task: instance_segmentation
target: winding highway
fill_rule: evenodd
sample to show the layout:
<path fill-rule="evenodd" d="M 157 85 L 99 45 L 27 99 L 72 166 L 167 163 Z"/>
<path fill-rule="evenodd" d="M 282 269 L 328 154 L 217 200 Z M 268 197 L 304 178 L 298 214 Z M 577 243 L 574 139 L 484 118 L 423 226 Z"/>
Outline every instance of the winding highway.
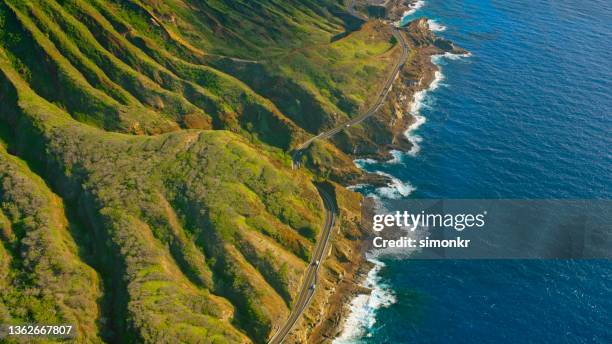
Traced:
<path fill-rule="evenodd" d="M 288 318 L 281 328 L 275 333 L 268 343 L 273 344 L 278 344 L 283 342 L 309 305 L 316 291 L 319 269 L 327 251 L 335 221 L 337 210 L 331 197 L 322 188 L 317 187 L 325 207 L 325 220 L 320 239 L 317 243 L 311 262 L 307 269 L 298 295 Z M 406 39 L 400 30 L 393 26 L 393 35 L 400 44 L 402 49 L 401 55 L 378 95 L 375 102 L 365 111 L 360 115 L 315 136 L 306 141 L 296 148 L 292 156 L 294 168 L 298 166 L 304 150 L 308 148 L 314 141 L 328 138 L 363 121 L 376 113 L 383 104 L 391 89 L 392 85 L 408 57 L 409 49 Z M 361 20 L 368 20 L 355 10 L 355 0 L 350 0 L 347 11 L 353 16 Z"/>
<path fill-rule="evenodd" d="M 408 57 L 409 51 L 409 46 L 403 33 L 393 25 L 393 35 L 400 44 L 402 51 L 401 55 L 378 95 L 375 102 L 365 111 L 360 115 L 336 126 L 309 139 L 297 147 L 292 154 L 292 159 L 295 166 L 299 166 L 299 162 L 304 150 L 308 148 L 315 140 L 327 139 L 340 132 L 362 122 L 376 113 L 382 106 L 392 88 L 392 85 Z M 353 6 L 352 4 L 349 9 Z"/>

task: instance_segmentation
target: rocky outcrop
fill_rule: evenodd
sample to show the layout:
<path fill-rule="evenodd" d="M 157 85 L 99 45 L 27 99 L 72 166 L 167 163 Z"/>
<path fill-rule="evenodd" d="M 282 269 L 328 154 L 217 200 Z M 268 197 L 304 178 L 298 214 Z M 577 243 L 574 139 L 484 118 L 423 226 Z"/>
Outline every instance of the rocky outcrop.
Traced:
<path fill-rule="evenodd" d="M 429 87 L 434 78 L 438 67 L 430 61 L 432 56 L 445 53 L 464 54 L 468 52 L 448 40 L 437 36 L 429 29 L 427 18 L 420 18 L 413 21 L 401 29 L 407 39 L 410 49 L 408 58 L 395 81 L 383 107 L 373 116 L 362 123 L 362 128 L 340 133 L 333 140 L 336 145 L 346 153 L 356 158 L 371 158 L 379 160 L 391 159 L 390 150 L 409 151 L 412 145 L 404 134 L 406 129 L 415 122 L 409 111 L 415 93 Z"/>
<path fill-rule="evenodd" d="M 421 17 L 410 22 L 404 29 L 408 33 L 408 37 L 412 42 L 413 46 L 419 48 L 429 48 L 433 51 L 429 54 L 451 53 L 454 54 L 465 54 L 468 52 L 464 49 L 456 46 L 452 41 L 437 36 L 430 30 L 428 19 L 424 17 Z"/>
<path fill-rule="evenodd" d="M 412 5 L 413 7 L 417 0 L 389 0 L 387 7 L 387 18 L 393 21 L 397 21 L 401 19 L 406 11 L 410 10 Z"/>

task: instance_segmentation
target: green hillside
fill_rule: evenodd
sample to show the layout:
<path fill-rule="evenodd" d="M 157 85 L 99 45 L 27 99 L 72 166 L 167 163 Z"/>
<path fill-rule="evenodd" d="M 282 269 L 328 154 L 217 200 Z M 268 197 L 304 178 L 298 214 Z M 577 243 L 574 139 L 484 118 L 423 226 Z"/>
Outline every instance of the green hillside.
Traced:
<path fill-rule="evenodd" d="M 291 170 L 290 150 L 314 133 L 356 114 L 382 79 L 399 51 L 383 26 L 369 23 L 361 28 L 345 12 L 343 3 L 330 0 L 193 1 L 161 0 L 0 0 L 0 323 L 70 323 L 78 327 L 76 342 L 114 342 L 137 343 L 190 342 L 223 343 L 262 342 L 287 318 L 323 222 L 323 204 L 312 181 L 327 176 L 315 171 Z M 317 144 L 318 154 L 343 165 L 343 172 L 359 174 L 345 155 L 328 144 Z"/>

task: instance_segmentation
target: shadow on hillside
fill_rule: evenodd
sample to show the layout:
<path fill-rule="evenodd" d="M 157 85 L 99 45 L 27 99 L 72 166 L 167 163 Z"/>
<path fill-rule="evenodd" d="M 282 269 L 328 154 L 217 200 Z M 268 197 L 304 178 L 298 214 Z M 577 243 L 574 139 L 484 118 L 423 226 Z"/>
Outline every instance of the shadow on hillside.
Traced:
<path fill-rule="evenodd" d="M 343 21 L 346 31 L 338 34 L 332 37 L 330 41 L 334 42 L 343 38 L 349 35 L 353 32 L 360 30 L 365 22 L 364 20 L 357 18 L 346 12 L 339 12 L 334 14 Z"/>

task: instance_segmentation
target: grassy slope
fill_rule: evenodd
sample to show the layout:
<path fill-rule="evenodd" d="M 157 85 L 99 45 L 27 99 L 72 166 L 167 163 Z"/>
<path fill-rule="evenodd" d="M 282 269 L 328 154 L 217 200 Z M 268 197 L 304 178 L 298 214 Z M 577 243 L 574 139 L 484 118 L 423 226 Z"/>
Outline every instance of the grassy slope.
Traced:
<path fill-rule="evenodd" d="M 364 106 L 376 92 L 381 82 L 388 76 L 387 69 L 396 59 L 399 51 L 391 41 L 391 35 L 382 23 L 372 22 L 365 25 L 362 29 L 332 43 L 319 45 L 293 51 L 280 61 L 282 73 L 297 81 L 324 102 L 328 102 L 333 109 L 351 117 L 358 114 L 358 109 Z"/>
<path fill-rule="evenodd" d="M 105 133 L 76 123 L 65 112 L 34 94 L 9 66 L 5 57 L 0 65 L 6 76 L 3 89 L 14 89 L 19 103 L 10 104 L 20 109 L 15 117 L 3 118 L 8 122 L 18 121 L 20 129 L 13 133 L 13 145 L 20 155 L 40 166 L 42 175 L 53 181 L 53 187 L 70 202 L 78 203 L 89 227 L 90 233 L 104 246 L 92 248 L 99 255 L 100 272 L 111 284 L 107 291 L 120 290 L 113 297 L 113 309 L 127 317 L 126 324 L 114 324 L 115 329 L 149 342 L 177 336 L 188 341 L 198 335 L 211 338 L 218 335 L 246 339 L 233 325 L 245 331 L 252 337 L 260 340 L 266 337 L 271 327 L 286 315 L 292 295 L 287 286 L 296 284 L 305 266 L 313 240 L 321 224 L 322 213 L 320 201 L 313 187 L 303 175 L 296 179 L 274 159 L 264 159 L 243 139 L 224 131 L 187 131 L 148 138 Z M 270 259 L 272 247 L 288 259 L 282 261 Z M 39 137 L 39 142 L 28 142 L 28 137 Z M 50 152 L 38 161 L 40 151 Z M 126 285 L 121 285 L 121 273 L 126 277 Z M 112 260 L 121 263 L 110 269 Z"/>
<path fill-rule="evenodd" d="M 82 341 L 191 342 L 263 342 L 289 312 L 324 216 L 321 201 L 306 171 L 291 172 L 287 150 L 321 128 L 352 114 L 364 103 L 396 52 L 385 33 L 369 26 L 331 44 L 331 38 L 343 32 L 346 18 L 339 14 L 342 5 L 334 1 L 202 1 L 2 0 L 0 4 L 0 147 L 0 230 L 0 274 L 4 283 L 0 297 L 0 321 L 70 321 L 78 324 Z M 326 143 L 317 147 L 323 156 L 338 156 L 344 172 L 355 173 L 349 159 Z M 260 71 L 261 81 L 247 78 L 252 66 Z M 221 54 L 262 61 L 258 63 L 225 58 Z M 266 83 L 290 86 L 266 92 Z"/>
<path fill-rule="evenodd" d="M 315 133 L 341 120 L 354 116 L 368 104 L 369 98 L 386 77 L 400 51 L 391 40 L 391 33 L 387 25 L 372 22 L 345 36 L 347 23 L 353 19 L 343 13 L 344 5 L 336 1 L 276 1 L 272 0 L 252 1 L 219 0 L 206 2 L 185 0 L 159 1 L 134 1 L 114 5 L 124 19 L 140 24 L 142 35 L 152 40 L 159 37 L 159 31 L 173 33 L 171 37 L 181 37 L 181 41 L 168 49 L 184 56 L 194 55 L 193 49 L 198 50 L 214 66 L 235 76 L 244 81 L 257 92 L 272 100 L 277 107 L 294 122 L 307 131 Z M 256 64 L 222 58 L 229 56 L 260 62 Z M 150 21 L 160 24 L 151 29 Z"/>
<path fill-rule="evenodd" d="M 330 0 L 262 0 L 258 1 L 238 0 L 212 0 L 208 1 L 182 0 L 156 1 L 146 0 L 131 0 L 127 2 L 117 1 L 115 8 L 121 8 L 125 18 L 142 18 L 142 12 L 154 17 L 159 24 L 164 26 L 164 30 L 178 35 L 200 50 L 210 54 L 233 56 L 249 59 L 264 59 L 276 54 L 282 54 L 288 49 L 313 44 L 329 42 L 329 38 L 343 31 L 344 20 L 338 14 L 344 10 L 341 2 Z M 142 29 L 150 25 L 145 21 L 136 20 Z M 149 34 L 154 30 L 148 29 Z"/>
<path fill-rule="evenodd" d="M 8 153 L 3 145 L 0 145 L 0 241 L 0 280 L 2 292 L 0 296 L 0 322 L 5 323 L 21 324 L 34 323 L 57 324 L 72 324 L 77 326 L 79 340 L 96 342 L 100 340 L 97 321 L 98 309 L 97 301 L 100 296 L 99 278 L 93 269 L 80 260 L 78 249 L 70 231 L 75 229 L 70 227 L 64 213 L 64 206 L 60 198 L 51 192 L 43 180 L 32 172 L 24 162 Z"/>

